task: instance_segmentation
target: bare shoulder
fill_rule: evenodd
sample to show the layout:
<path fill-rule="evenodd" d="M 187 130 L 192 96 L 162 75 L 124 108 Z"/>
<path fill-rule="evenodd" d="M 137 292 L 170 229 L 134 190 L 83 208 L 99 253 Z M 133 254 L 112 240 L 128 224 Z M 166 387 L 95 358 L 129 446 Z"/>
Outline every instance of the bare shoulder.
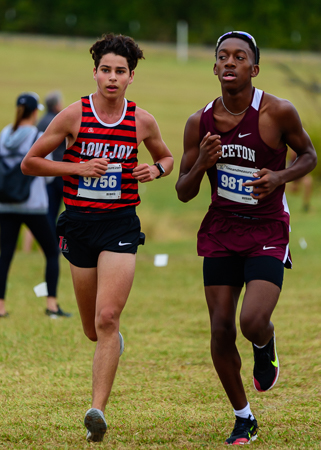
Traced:
<path fill-rule="evenodd" d="M 136 107 L 136 122 L 137 140 L 139 144 L 147 139 L 152 138 L 158 138 L 160 135 L 160 131 L 156 120 L 152 114 L 145 110 L 138 107 Z"/>
<path fill-rule="evenodd" d="M 289 100 L 277 97 L 271 94 L 265 93 L 264 96 L 261 109 L 262 113 L 266 112 L 270 115 L 276 117 L 278 120 L 283 118 L 284 116 L 288 116 L 288 114 L 293 115 L 291 114 L 297 115 L 296 109 L 292 103 Z"/>
<path fill-rule="evenodd" d="M 192 114 L 188 119 L 185 126 L 184 135 L 184 146 L 185 150 L 191 147 L 197 147 L 197 150 L 200 140 L 200 121 L 203 109 L 201 109 Z"/>
<path fill-rule="evenodd" d="M 74 121 L 80 118 L 81 118 L 82 112 L 82 104 L 80 100 L 78 101 L 73 103 L 68 106 L 61 111 L 56 117 L 62 120 L 67 120 Z"/>
<path fill-rule="evenodd" d="M 141 108 L 137 107 L 136 108 L 136 120 L 137 126 L 142 127 L 148 127 L 146 128 L 153 126 L 156 122 L 157 124 L 156 120 L 152 114 L 151 114 L 147 111 Z"/>
<path fill-rule="evenodd" d="M 303 131 L 301 120 L 297 111 L 293 104 L 289 101 L 270 94 L 265 94 L 262 103 L 260 110 L 259 129 L 261 137 L 266 144 L 273 148 L 281 148 L 285 145 L 290 144 L 289 139 L 291 140 L 290 136 L 297 135 L 297 136 L 302 135 Z"/>
<path fill-rule="evenodd" d="M 200 121 L 203 110 L 203 108 L 202 108 L 191 115 L 188 119 L 186 123 L 186 129 L 193 127 L 193 128 L 197 126 L 198 128 Z"/>
<path fill-rule="evenodd" d="M 301 133 L 303 129 L 300 117 L 294 105 L 289 101 L 270 94 L 265 94 L 263 100 L 260 110 L 260 132 L 263 139 L 267 144 L 274 148 L 279 148 L 280 145 L 284 145 L 284 136 L 291 132 Z"/>

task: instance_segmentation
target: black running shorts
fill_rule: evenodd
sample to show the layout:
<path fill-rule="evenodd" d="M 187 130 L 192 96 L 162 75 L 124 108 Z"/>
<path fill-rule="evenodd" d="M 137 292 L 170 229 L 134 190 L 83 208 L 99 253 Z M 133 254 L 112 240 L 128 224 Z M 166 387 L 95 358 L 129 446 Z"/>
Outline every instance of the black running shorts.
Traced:
<path fill-rule="evenodd" d="M 204 257 L 203 268 L 204 286 L 221 285 L 240 287 L 253 280 L 262 280 L 271 282 L 282 289 L 284 273 L 284 266 L 283 262 L 276 258 L 271 256 L 261 256 L 249 258 L 234 255 L 236 256 L 209 258 Z"/>
<path fill-rule="evenodd" d="M 121 212 L 84 215 L 84 213 L 76 213 L 69 211 L 64 211 L 59 217 L 56 231 L 60 249 L 65 258 L 72 264 L 78 267 L 88 268 L 97 267 L 97 263 L 99 255 L 102 251 L 107 251 L 119 253 L 129 253 L 133 254 L 137 253 L 137 246 L 144 243 L 144 234 L 140 232 L 140 221 L 135 211 L 134 207 Z"/>

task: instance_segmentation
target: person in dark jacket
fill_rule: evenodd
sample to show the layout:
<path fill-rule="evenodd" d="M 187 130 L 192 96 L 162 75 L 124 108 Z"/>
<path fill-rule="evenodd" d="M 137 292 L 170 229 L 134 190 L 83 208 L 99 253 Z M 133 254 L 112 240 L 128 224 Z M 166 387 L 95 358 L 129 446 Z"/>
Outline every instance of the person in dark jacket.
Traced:
<path fill-rule="evenodd" d="M 62 177 L 52 177 L 52 181 L 47 184 L 47 189 L 49 201 L 49 220 L 54 230 L 55 228 L 63 196 L 63 182 Z M 63 108 L 63 99 L 60 91 L 53 91 L 48 93 L 45 99 L 45 102 L 47 110 L 46 114 L 42 117 L 37 126 L 38 130 L 44 132 L 53 119 Z M 52 153 L 52 159 L 55 161 L 62 161 L 66 146 L 64 141 Z"/>

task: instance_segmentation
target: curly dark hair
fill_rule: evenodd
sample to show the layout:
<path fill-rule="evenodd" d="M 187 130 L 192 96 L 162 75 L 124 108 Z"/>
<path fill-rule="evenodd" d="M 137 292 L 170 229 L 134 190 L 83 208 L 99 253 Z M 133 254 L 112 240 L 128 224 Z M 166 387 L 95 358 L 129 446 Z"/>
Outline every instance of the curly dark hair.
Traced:
<path fill-rule="evenodd" d="M 143 52 L 131 37 L 122 35 L 115 35 L 112 33 L 104 35 L 100 39 L 95 42 L 89 50 L 91 54 L 94 61 L 95 67 L 97 69 L 100 63 L 102 56 L 106 54 L 111 53 L 125 57 L 127 61 L 130 72 L 136 68 L 139 59 L 144 59 Z"/>

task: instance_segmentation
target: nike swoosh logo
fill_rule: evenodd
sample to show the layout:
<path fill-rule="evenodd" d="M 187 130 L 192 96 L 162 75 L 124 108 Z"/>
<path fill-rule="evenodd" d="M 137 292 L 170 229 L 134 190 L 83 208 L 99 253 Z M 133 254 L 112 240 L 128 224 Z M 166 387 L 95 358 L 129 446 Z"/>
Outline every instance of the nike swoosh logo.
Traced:
<path fill-rule="evenodd" d="M 263 250 L 273 249 L 277 248 L 272 246 L 270 247 L 263 246 Z"/>
<path fill-rule="evenodd" d="M 241 138 L 245 137 L 250 135 L 252 133 L 243 134 L 239 133 L 238 137 Z"/>
<path fill-rule="evenodd" d="M 130 245 L 133 243 L 124 243 L 120 241 L 119 240 L 119 244 L 117 245 L 122 246 L 126 245 Z"/>
<path fill-rule="evenodd" d="M 278 362 L 277 358 L 273 361 L 271 361 L 272 365 L 276 367 L 278 367 Z"/>

